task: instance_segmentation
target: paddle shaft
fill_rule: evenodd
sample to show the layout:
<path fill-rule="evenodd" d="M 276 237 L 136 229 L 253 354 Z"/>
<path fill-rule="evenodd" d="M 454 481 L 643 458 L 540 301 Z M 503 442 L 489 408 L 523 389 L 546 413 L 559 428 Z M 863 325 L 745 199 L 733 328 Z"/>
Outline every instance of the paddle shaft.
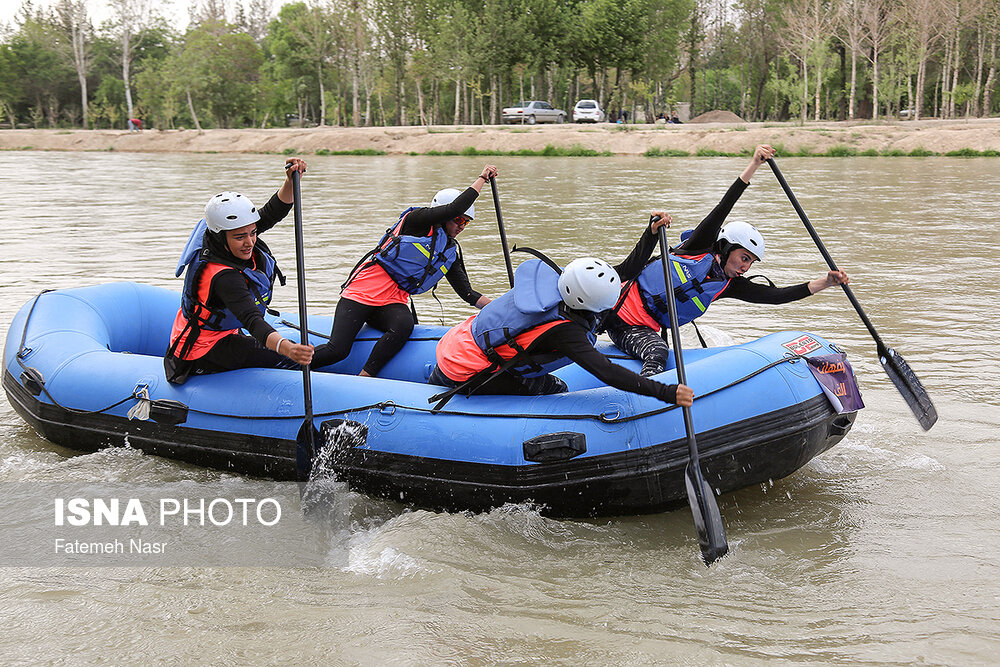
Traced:
<path fill-rule="evenodd" d="M 296 274 L 298 301 L 298 310 L 300 322 L 300 342 L 304 345 L 308 344 L 307 303 L 306 299 L 303 231 L 301 205 L 300 174 L 297 170 L 292 172 L 294 219 L 296 266 Z M 311 427 L 307 429 L 310 449 L 310 454 L 314 449 L 312 434 L 313 410 L 310 371 L 310 365 L 303 365 L 303 388 L 305 417 L 303 422 Z"/>
<path fill-rule="evenodd" d="M 677 375 L 679 384 L 687 384 L 680 337 L 677 312 L 673 289 L 666 237 L 666 228 L 662 226 L 659 230 L 659 242 L 663 267 L 665 284 L 667 290 L 666 299 L 671 327 L 671 338 L 674 351 Z M 682 410 L 685 424 L 690 456 L 690 465 L 699 467 L 699 457 L 691 412 L 689 407 L 683 405 Z"/>
<path fill-rule="evenodd" d="M 835 271 L 839 270 L 835 262 L 790 188 L 773 158 L 768 160 L 769 165 L 786 195 L 790 201 L 805 227 L 830 268 Z M 880 352 L 886 347 L 864 310 L 848 285 L 841 284 L 842 288 L 864 324 L 872 336 Z"/>
<path fill-rule="evenodd" d="M 501 209 L 496 181 L 495 177 L 490 177 L 490 182 L 499 231 L 509 282 L 511 289 L 514 285 L 514 279 L 511 256 L 509 251 Z"/>
<path fill-rule="evenodd" d="M 712 487 L 706 482 L 702 473 L 690 407 L 682 406 L 683 415 L 689 449 L 689 461 L 685 470 L 685 484 L 694 522 L 697 530 L 702 560 L 709 566 L 728 552 L 728 544 L 721 516 Z M 659 241 L 668 309 L 678 382 L 683 385 L 687 385 L 679 327 L 665 227 L 660 227 L 659 232 Z"/>

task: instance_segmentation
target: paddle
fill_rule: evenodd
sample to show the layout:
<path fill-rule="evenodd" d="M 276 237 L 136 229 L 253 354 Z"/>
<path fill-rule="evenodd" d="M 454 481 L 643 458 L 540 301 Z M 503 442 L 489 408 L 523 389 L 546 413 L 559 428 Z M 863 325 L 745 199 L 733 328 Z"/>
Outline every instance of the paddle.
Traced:
<path fill-rule="evenodd" d="M 689 461 L 685 470 L 685 485 L 696 528 L 698 533 L 701 555 L 707 566 L 728 553 L 728 545 L 721 516 L 713 490 L 703 476 L 700 463 L 690 407 L 682 407 L 689 450 Z M 676 305 L 666 239 L 666 228 L 662 226 L 659 230 L 659 243 L 663 268 L 671 330 L 672 343 L 676 362 L 677 377 L 680 384 L 687 384 L 685 372 Z M 654 222 L 659 218 L 655 216 L 650 222 Z"/>
<path fill-rule="evenodd" d="M 902 356 L 893 349 L 885 345 L 848 285 L 841 285 L 848 298 L 876 343 L 879 360 L 888 376 L 896 387 L 924 430 L 929 430 L 937 420 L 937 412 L 927 392 L 916 375 Z M 767 160 L 775 176 L 831 270 L 839 270 L 787 183 L 773 158 Z"/>
<path fill-rule="evenodd" d="M 303 365 L 304 420 L 296 436 L 296 466 L 297 482 L 308 482 L 312 465 L 316 452 L 316 444 L 321 437 L 313 422 L 311 382 L 309 365 Z M 300 324 L 300 341 L 303 345 L 308 344 L 308 330 L 305 285 L 305 274 L 301 204 L 300 175 L 297 170 L 292 172 L 296 263 L 296 276 L 298 292 L 298 305 Z"/>
<path fill-rule="evenodd" d="M 495 177 L 491 177 L 490 182 L 499 230 L 510 287 L 513 288 L 514 282 L 514 278 L 511 257 L 507 242 L 498 193 Z"/>

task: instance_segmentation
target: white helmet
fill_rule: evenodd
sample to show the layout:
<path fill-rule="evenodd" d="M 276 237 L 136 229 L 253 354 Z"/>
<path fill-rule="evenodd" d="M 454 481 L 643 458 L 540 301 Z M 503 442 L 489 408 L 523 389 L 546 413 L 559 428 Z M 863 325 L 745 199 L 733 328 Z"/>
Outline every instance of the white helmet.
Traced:
<path fill-rule="evenodd" d="M 445 188 L 436 193 L 431 202 L 432 207 L 445 205 L 454 201 L 462 192 L 455 188 Z M 464 215 L 473 220 L 475 216 L 475 212 L 474 205 L 470 205 L 470 207 L 465 211 Z"/>
<path fill-rule="evenodd" d="M 602 260 L 588 257 L 574 260 L 568 264 L 558 278 L 558 289 L 563 302 L 572 309 L 600 312 L 614 307 L 620 295 L 621 281 L 615 269 Z"/>
<path fill-rule="evenodd" d="M 725 241 L 731 246 L 740 246 L 755 255 L 759 261 L 764 261 L 765 245 L 763 237 L 753 225 L 742 221 L 732 221 L 723 226 L 718 237 L 718 241 Z M 729 246 L 723 246 L 723 254 L 728 254 Z"/>
<path fill-rule="evenodd" d="M 251 200 L 238 192 L 226 191 L 213 196 L 205 206 L 205 215 L 207 227 L 212 232 L 237 229 L 260 221 L 260 215 Z"/>

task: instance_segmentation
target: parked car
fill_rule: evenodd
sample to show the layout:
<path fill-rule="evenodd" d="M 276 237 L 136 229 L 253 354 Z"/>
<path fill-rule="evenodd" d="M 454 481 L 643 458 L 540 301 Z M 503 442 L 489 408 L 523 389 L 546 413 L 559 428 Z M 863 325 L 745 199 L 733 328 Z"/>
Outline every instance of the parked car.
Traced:
<path fill-rule="evenodd" d="M 285 113 L 285 120 L 286 126 L 293 127 L 314 127 L 319 125 L 310 118 L 300 118 L 299 114 L 289 113 Z"/>
<path fill-rule="evenodd" d="M 596 100 L 588 99 L 581 99 L 575 105 L 573 111 L 573 122 L 602 122 L 606 120 L 606 114 L 600 107 Z"/>
<path fill-rule="evenodd" d="M 525 123 L 530 124 L 550 122 L 559 123 L 565 122 L 567 115 L 564 110 L 554 108 L 546 101 L 523 101 L 517 105 L 502 109 L 503 122 L 508 123 Z"/>

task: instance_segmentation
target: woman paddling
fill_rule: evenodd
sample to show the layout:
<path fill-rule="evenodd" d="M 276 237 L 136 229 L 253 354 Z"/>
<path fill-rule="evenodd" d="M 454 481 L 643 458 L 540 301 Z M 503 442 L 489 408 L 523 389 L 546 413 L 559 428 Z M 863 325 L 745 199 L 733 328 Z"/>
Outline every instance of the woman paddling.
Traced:
<path fill-rule="evenodd" d="M 752 160 L 728 190 L 720 202 L 679 246 L 671 251 L 669 259 L 673 269 L 679 326 L 702 315 L 717 298 L 732 298 L 753 303 L 782 304 L 802 299 L 832 286 L 850 282 L 844 271 L 829 271 L 821 278 L 789 287 L 759 284 L 743 277 L 753 263 L 763 260 L 765 251 L 764 239 L 758 230 L 747 222 L 738 221 L 726 222 L 726 218 L 759 166 L 775 155 L 775 149 L 765 144 L 756 147 Z M 669 346 L 658 332 L 662 327 L 669 331 L 670 324 L 665 297 L 665 287 L 662 262 L 657 260 L 646 265 L 636 280 L 625 283 L 619 303 L 605 321 L 606 332 L 619 349 L 644 363 L 640 374 L 647 376 L 662 372 L 667 364 Z"/>
<path fill-rule="evenodd" d="M 399 352 L 409 338 L 415 322 L 413 314 L 407 305 L 411 295 L 422 293 L 434 288 L 443 276 L 463 300 L 480 309 L 491 300 L 472 289 L 456 238 L 475 217 L 474 203 L 485 183 L 498 174 L 496 166 L 486 165 L 477 179 L 463 192 L 453 188 L 441 190 L 433 198 L 429 207 L 411 207 L 403 211 L 395 225 L 387 231 L 377 246 L 362 258 L 342 287 L 341 297 L 337 305 L 329 343 L 317 347 L 313 366 L 319 368 L 341 361 L 348 356 L 359 331 L 365 323 L 384 333 L 374 346 L 360 374 L 364 376 L 377 376 L 382 367 Z"/>
<path fill-rule="evenodd" d="M 253 367 L 296 368 L 311 361 L 314 348 L 284 338 L 265 321 L 263 316 L 270 301 L 275 278 L 281 275 L 266 244 L 257 238 L 286 216 L 293 205 L 292 172 L 306 173 L 306 162 L 293 158 L 286 160 L 286 177 L 279 190 L 258 210 L 246 195 L 230 191 L 220 193 L 211 198 L 205 208 L 205 218 L 196 225 L 178 265 L 177 276 L 186 271 L 181 307 L 174 322 L 164 363 L 167 380 L 178 385 L 186 382 L 189 376 Z M 249 336 L 240 333 L 241 328 L 250 332 Z"/>
<path fill-rule="evenodd" d="M 608 386 L 685 406 L 692 406 L 693 392 L 687 385 L 667 385 L 644 377 L 613 363 L 594 347 L 594 333 L 602 317 L 617 301 L 621 285 L 618 269 L 629 276 L 634 265 L 642 266 L 642 257 L 649 257 L 650 251 L 641 241 L 627 259 L 615 268 L 596 258 L 583 258 L 572 261 L 563 270 L 542 259 L 531 259 L 521 264 L 515 273 L 514 287 L 461 324 L 452 328 L 441 338 L 436 351 L 437 363 L 427 382 L 453 388 L 435 399 L 457 393 L 531 395 L 557 394 L 567 391 L 567 384 L 550 372 L 574 362 Z M 655 230 L 669 223 L 669 216 L 662 212 L 646 232 L 653 239 Z"/>

